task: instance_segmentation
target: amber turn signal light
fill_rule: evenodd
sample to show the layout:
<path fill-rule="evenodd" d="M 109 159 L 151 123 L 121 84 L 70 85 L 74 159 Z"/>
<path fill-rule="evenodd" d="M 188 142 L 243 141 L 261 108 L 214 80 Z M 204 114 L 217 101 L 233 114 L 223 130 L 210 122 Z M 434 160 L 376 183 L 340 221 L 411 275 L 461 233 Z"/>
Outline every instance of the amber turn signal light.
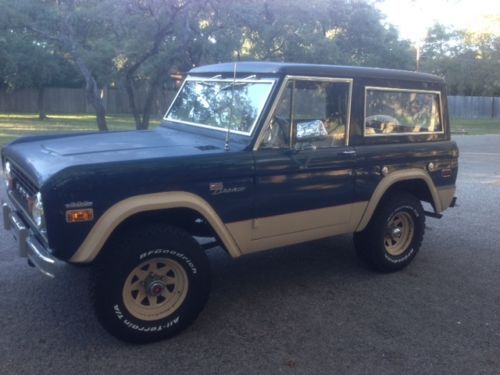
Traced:
<path fill-rule="evenodd" d="M 81 222 L 92 221 L 94 217 L 93 208 L 89 208 L 87 209 L 70 210 L 66 211 L 66 221 L 69 223 Z"/>

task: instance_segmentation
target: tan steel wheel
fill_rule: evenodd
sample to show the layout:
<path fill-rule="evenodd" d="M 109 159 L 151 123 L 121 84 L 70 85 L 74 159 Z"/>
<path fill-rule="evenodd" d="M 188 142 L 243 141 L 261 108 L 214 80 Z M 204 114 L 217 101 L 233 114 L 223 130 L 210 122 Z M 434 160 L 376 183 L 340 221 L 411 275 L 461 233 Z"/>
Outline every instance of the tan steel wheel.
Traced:
<path fill-rule="evenodd" d="M 179 263 L 169 258 L 152 258 L 140 264 L 131 271 L 126 280 L 122 292 L 124 305 L 133 316 L 144 321 L 149 321 L 162 319 L 168 316 L 178 309 L 182 304 L 186 297 L 189 285 L 187 273 Z"/>
<path fill-rule="evenodd" d="M 384 243 L 387 253 L 393 256 L 399 256 L 409 247 L 414 235 L 414 221 L 411 215 L 406 212 L 402 211 L 394 214 L 389 220 L 386 226 L 386 229 L 384 237 Z"/>

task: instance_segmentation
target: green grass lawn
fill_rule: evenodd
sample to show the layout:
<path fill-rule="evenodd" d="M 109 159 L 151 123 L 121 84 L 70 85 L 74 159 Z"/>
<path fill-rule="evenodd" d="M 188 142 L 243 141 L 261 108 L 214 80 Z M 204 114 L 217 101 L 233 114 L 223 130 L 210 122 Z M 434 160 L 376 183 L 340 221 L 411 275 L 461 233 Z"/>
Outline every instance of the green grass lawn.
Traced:
<path fill-rule="evenodd" d="M 98 131 L 94 115 L 85 114 L 65 115 L 49 115 L 49 118 L 43 121 L 39 121 L 37 114 L 0 114 L 0 147 L 21 136 L 27 135 L 53 133 L 88 132 Z M 484 134 L 500 134 L 500 119 L 486 119 L 484 120 L 451 120 L 452 131 L 457 132 L 464 131 L 471 135 Z M 135 129 L 135 124 L 131 115 L 108 115 L 107 120 L 110 131 L 131 130 Z M 150 128 L 154 127 L 158 125 L 159 121 L 155 120 L 151 122 Z"/>
<path fill-rule="evenodd" d="M 452 132 L 459 132 L 464 131 L 471 135 L 492 134 L 500 134 L 500 119 L 490 119 L 470 120 L 450 119 Z"/>
<path fill-rule="evenodd" d="M 0 113 L 0 147 L 21 136 L 28 135 L 55 133 L 88 132 L 92 132 L 97 131 L 95 116 L 87 114 L 63 115 L 49 115 L 48 119 L 40 121 L 37 114 L 4 114 Z M 135 129 L 135 123 L 131 115 L 109 115 L 107 118 L 108 126 L 111 131 L 130 130 Z M 155 120 L 150 123 L 151 128 L 158 125 L 159 121 Z"/>

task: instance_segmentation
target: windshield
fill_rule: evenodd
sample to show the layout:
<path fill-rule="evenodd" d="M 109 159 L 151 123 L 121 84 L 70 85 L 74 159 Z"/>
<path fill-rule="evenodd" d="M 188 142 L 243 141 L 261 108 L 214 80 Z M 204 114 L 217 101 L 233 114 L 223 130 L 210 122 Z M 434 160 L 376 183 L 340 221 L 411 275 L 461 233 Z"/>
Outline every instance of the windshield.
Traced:
<path fill-rule="evenodd" d="M 208 79 L 188 77 L 166 115 L 164 119 L 186 124 L 224 130 L 229 129 L 233 132 L 245 135 L 250 135 L 272 89 L 275 80 L 239 79 Z"/>

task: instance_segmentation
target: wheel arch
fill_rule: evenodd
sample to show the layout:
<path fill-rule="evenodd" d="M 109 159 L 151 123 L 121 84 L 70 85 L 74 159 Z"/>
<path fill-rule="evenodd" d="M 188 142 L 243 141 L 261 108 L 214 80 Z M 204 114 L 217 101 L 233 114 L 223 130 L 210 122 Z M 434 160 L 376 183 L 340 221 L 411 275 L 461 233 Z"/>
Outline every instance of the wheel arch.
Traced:
<path fill-rule="evenodd" d="M 222 243 L 232 257 L 240 256 L 241 252 L 234 239 L 220 218 L 211 206 L 202 197 L 186 192 L 168 192 L 134 196 L 121 201 L 110 207 L 96 222 L 76 252 L 69 261 L 73 263 L 89 263 L 94 260 L 113 236 L 140 222 L 164 222 L 172 224 L 189 231 L 190 220 L 198 218 L 204 220 L 206 224 L 205 229 L 209 229 Z"/>
<path fill-rule="evenodd" d="M 398 171 L 391 173 L 383 178 L 377 186 L 370 199 L 359 223 L 355 231 L 358 232 L 363 230 L 367 226 L 380 202 L 394 191 L 405 191 L 410 193 L 422 201 L 429 202 L 433 207 L 436 214 L 443 210 L 439 193 L 428 173 L 424 170 L 420 169 L 409 169 L 402 171 Z"/>

